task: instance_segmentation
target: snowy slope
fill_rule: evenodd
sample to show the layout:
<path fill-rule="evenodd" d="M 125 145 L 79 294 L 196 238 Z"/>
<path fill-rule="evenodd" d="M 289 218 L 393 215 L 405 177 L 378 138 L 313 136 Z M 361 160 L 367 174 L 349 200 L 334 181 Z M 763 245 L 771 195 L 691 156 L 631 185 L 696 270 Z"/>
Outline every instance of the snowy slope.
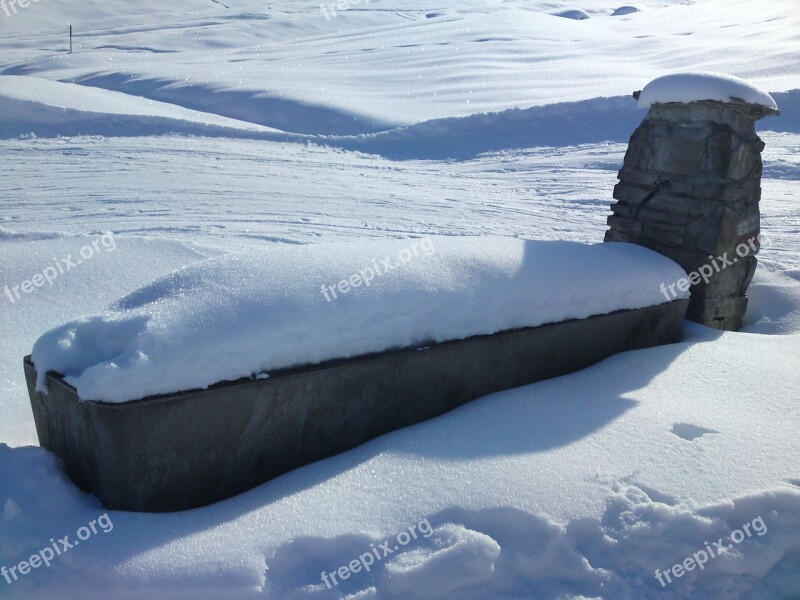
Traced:
<path fill-rule="evenodd" d="M 159 15 L 144 17 L 139 11 L 124 18 L 125 26 L 110 27 L 96 18 L 92 3 L 35 5 L 11 20 L 0 47 L 3 75 L 30 75 L 112 89 L 297 133 L 360 134 L 436 119 L 596 98 L 627 96 L 655 77 L 676 70 L 725 72 L 745 78 L 773 93 L 798 89 L 792 66 L 797 60 L 800 19 L 791 0 L 776 0 L 764 3 L 735 0 L 692 3 L 647 1 L 636 14 L 611 16 L 617 5 L 595 0 L 585 3 L 593 18 L 582 21 L 552 15 L 565 2 L 453 2 L 448 4 L 404 3 L 402 11 L 386 0 L 365 3 L 327 21 L 315 2 L 298 2 L 289 9 L 277 4 L 227 3 L 231 8 L 198 13 L 197 0 L 167 28 L 153 26 Z M 34 33 L 26 21 L 46 12 L 51 20 L 54 11 L 80 24 L 75 54 L 64 56 L 64 31 Z"/>
<path fill-rule="evenodd" d="M 275 131 L 269 128 L 159 102 L 116 92 L 89 88 L 32 77 L 0 76 L 0 102 L 5 110 L 0 116 L 0 136 L 34 132 L 64 135 L 70 133 L 96 133 L 101 130 L 109 135 L 142 135 L 162 133 L 165 129 L 177 133 L 191 133 L 199 135 L 223 135 L 234 136 L 257 132 L 264 133 Z"/>
<path fill-rule="evenodd" d="M 663 74 L 701 70 L 741 76 L 773 95 L 783 114 L 758 123 L 765 144 L 762 212 L 764 239 L 744 332 L 722 334 L 689 324 L 682 344 L 626 353 L 576 374 L 483 398 L 448 415 L 374 440 L 359 449 L 301 469 L 218 505 L 170 516 L 108 512 L 113 526 L 10 584 L 0 574 L 0 597 L 25 599 L 414 598 L 519 599 L 796 599 L 800 590 L 800 380 L 800 195 L 800 17 L 795 0 L 641 0 L 632 12 L 605 0 L 445 0 L 369 0 L 327 19 L 315 1 L 183 0 L 179 3 L 40 0 L 8 17 L 0 10 L 0 286 L 19 284 L 113 231 L 114 251 L 100 245 L 91 258 L 13 302 L 0 297 L 0 523 L 0 568 L 19 565 L 54 539 L 71 536 L 107 511 L 72 485 L 52 456 L 37 447 L 20 363 L 41 333 L 82 315 L 102 312 L 108 304 L 174 269 L 231 251 L 356 240 L 481 235 L 595 243 L 602 239 L 612 190 L 629 135 L 644 115 L 629 95 Z M 397 536 L 426 519 L 433 531 L 328 589 L 322 577 Z M 662 588 L 655 576 L 719 540 L 761 521 L 766 527 Z M 75 53 L 67 55 L 66 25 L 75 26 Z"/>

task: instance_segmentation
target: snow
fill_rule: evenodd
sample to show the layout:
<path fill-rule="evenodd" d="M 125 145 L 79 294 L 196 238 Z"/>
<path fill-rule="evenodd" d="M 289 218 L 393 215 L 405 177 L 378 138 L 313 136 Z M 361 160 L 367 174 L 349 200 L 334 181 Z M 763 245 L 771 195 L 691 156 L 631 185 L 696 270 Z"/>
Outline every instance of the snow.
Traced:
<path fill-rule="evenodd" d="M 691 324 L 683 343 L 622 354 L 575 374 L 483 398 L 445 416 L 377 439 L 351 452 L 311 465 L 216 506 L 169 516 L 111 512 L 115 529 L 72 554 L 73 564 L 56 563 L 26 588 L 100 599 L 108 589 L 142 590 L 123 597 L 274 598 L 325 598 L 319 572 L 333 570 L 427 517 L 435 533 L 387 559 L 371 572 L 349 578 L 338 591 L 389 599 L 394 591 L 413 598 L 447 598 L 446 589 L 468 599 L 513 597 L 513 591 L 535 597 L 659 598 L 663 592 L 653 575 L 761 516 L 768 530 L 672 584 L 668 589 L 677 598 L 739 597 L 780 598 L 775 589 L 793 590 L 800 543 L 800 491 L 788 481 L 797 479 L 798 417 L 798 337 L 718 333 Z M 4 493 L 23 509 L 4 529 L 4 562 L 27 555 L 56 533 L 62 536 L 105 511 L 95 499 L 74 489 L 51 456 L 37 448 L 0 448 L 0 469 L 7 478 Z M 718 431 L 689 440 L 672 432 L 680 423 Z"/>
<path fill-rule="evenodd" d="M 110 90 L 295 133 L 327 135 L 359 135 L 435 120 L 601 98 L 627 98 L 647 82 L 670 71 L 722 71 L 741 77 L 774 93 L 798 89 L 791 58 L 796 55 L 798 17 L 781 2 L 755 3 L 745 0 L 713 0 L 709 3 L 638 2 L 641 12 L 622 18 L 610 16 L 617 5 L 601 0 L 585 0 L 579 3 L 516 0 L 500 3 L 470 0 L 435 8 L 441 16 L 430 20 L 431 5 L 420 0 L 410 0 L 401 6 L 390 0 L 372 0 L 327 21 L 315 1 L 297 0 L 290 4 L 252 0 L 230 0 L 228 10 L 209 1 L 192 0 L 171 20 L 163 14 L 167 8 L 154 0 L 143 0 L 134 6 L 118 5 L 116 18 L 105 17 L 112 9 L 97 1 L 66 7 L 40 2 L 5 22 L 0 49 L 5 65 L 0 74 L 34 77 Z M 550 13 L 581 8 L 593 18 L 581 21 L 554 16 Z M 75 53 L 67 56 L 64 23 L 75 25 Z M 593 121 L 592 114 L 578 114 L 574 126 Z"/>
<path fill-rule="evenodd" d="M 553 14 L 559 17 L 575 20 L 580 20 L 589 19 L 590 15 L 586 11 L 579 9 L 571 9 L 569 10 L 561 11 Z"/>
<path fill-rule="evenodd" d="M 714 100 L 722 102 L 741 101 L 777 110 L 778 106 L 770 94 L 763 90 L 739 78 L 730 75 L 707 73 L 676 73 L 657 78 L 646 85 L 639 96 L 638 102 L 641 107 L 647 108 L 657 103 L 679 102 L 684 103 L 706 100 Z"/>
<path fill-rule="evenodd" d="M 37 388 L 44 392 L 47 371 L 61 372 L 83 400 L 121 402 L 197 388 L 275 370 L 400 348 L 413 347 L 478 335 L 660 304 L 671 298 L 661 288 L 686 276 L 678 265 L 655 252 L 630 244 L 599 244 L 591 246 L 574 242 L 528 241 L 511 238 L 433 236 L 421 239 L 280 247 L 230 254 L 196 263 L 129 294 L 100 315 L 82 317 L 47 332 L 34 344 L 32 357 L 39 373 Z"/>
<path fill-rule="evenodd" d="M 6 75 L 0 78 L 0 101 L 5 109 L 0 116 L 0 135 L 33 131 L 44 126 L 63 133 L 70 127 L 79 126 L 78 132 L 86 131 L 99 125 L 109 129 L 149 125 L 157 132 L 169 127 L 174 130 L 187 129 L 192 132 L 210 135 L 223 131 L 235 134 L 240 131 L 266 132 L 275 131 L 268 128 L 158 102 L 111 91 L 83 87 L 74 84 L 49 81 L 44 79 Z"/>
<path fill-rule="evenodd" d="M 800 484 L 798 381 L 800 318 L 800 134 L 797 45 L 800 16 L 793 2 L 774 0 L 636 1 L 640 12 L 612 17 L 617 5 L 604 0 L 410 1 L 370 0 L 327 21 L 314 1 L 203 0 L 115 2 L 88 0 L 79 3 L 35 2 L 8 19 L 0 11 L 0 81 L 11 78 L 0 99 L 3 120 L 0 232 L 0 286 L 18 284 L 112 230 L 117 249 L 100 253 L 15 303 L 0 297 L 0 567 L 13 565 L 106 512 L 95 498 L 76 489 L 54 456 L 38 447 L 20 360 L 42 333 L 85 314 L 101 314 L 108 305 L 174 270 L 222 254 L 295 245 L 446 236 L 494 236 L 595 243 L 602 239 L 612 191 L 630 134 L 643 118 L 629 94 L 668 72 L 728 72 L 770 92 L 783 114 L 757 122 L 765 144 L 760 224 L 765 238 L 742 333 L 720 333 L 686 323 L 683 343 L 620 354 L 582 372 L 480 399 L 437 419 L 381 437 L 348 453 L 305 467 L 215 506 L 177 514 L 108 513 L 116 526 L 10 585 L 0 576 L 0 596 L 14 600 L 330 598 L 623 599 L 771 600 L 798 596 Z M 327 591 L 320 578 L 425 518 L 436 531 Z M 654 576 L 760 516 L 768 529 L 662 588 Z M 551 15 L 579 5 L 592 19 L 577 21 Z M 68 23 L 75 25 L 75 53 L 66 55 Z"/>
<path fill-rule="evenodd" d="M 624 16 L 640 12 L 640 9 L 634 6 L 630 6 L 626 5 L 618 8 L 613 11 L 611 16 Z"/>

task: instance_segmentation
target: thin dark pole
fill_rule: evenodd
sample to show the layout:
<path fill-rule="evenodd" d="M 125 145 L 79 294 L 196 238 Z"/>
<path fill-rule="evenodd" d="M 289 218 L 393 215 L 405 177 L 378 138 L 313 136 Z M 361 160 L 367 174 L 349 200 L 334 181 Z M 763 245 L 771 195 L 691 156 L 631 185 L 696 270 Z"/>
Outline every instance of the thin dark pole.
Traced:
<path fill-rule="evenodd" d="M 69 29 L 69 53 L 71 54 L 73 50 L 72 35 L 72 27 L 70 24 Z"/>

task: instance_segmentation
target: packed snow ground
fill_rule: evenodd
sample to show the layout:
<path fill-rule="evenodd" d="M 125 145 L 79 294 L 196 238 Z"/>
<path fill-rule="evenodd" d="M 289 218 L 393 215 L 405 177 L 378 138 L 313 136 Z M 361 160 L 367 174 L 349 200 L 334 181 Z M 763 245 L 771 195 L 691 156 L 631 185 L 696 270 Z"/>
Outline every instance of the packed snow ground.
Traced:
<path fill-rule="evenodd" d="M 0 412 L 0 563 L 9 567 L 106 513 L 95 499 L 74 489 L 50 454 L 29 445 L 37 443 L 20 364 L 39 335 L 64 322 L 94 312 L 172 270 L 231 250 L 359 239 L 481 234 L 589 242 L 602 240 L 611 192 L 628 136 L 643 115 L 629 95 L 657 76 L 676 71 L 724 71 L 753 82 L 773 95 L 783 114 L 758 123 L 766 142 L 761 223 L 766 236 L 744 332 L 722 334 L 689 324 L 682 344 L 619 355 L 580 373 L 487 397 L 433 421 L 390 434 L 346 454 L 301 469 L 219 505 L 171 516 L 109 512 L 114 525 L 8 586 L 0 577 L 0 596 L 15 598 L 482 598 L 796 598 L 800 589 L 800 411 L 800 220 L 799 15 L 794 1 L 637 2 L 638 13 L 601 0 L 578 3 L 469 0 L 436 4 L 371 0 L 326 20 L 316 3 L 183 0 L 179 10 L 154 0 L 126 3 L 48 1 L 33 3 L 0 23 L 0 151 L 5 159 L 0 184 L 0 284 L 16 285 L 114 232 L 115 245 L 96 245 L 89 258 L 13 303 L 0 295 Z M 328 590 L 320 578 L 426 518 L 436 531 Z M 759 517 L 768 528 L 662 588 L 654 576 Z M 67 22 L 76 26 L 76 53 L 65 56 Z M 580 9 L 590 18 L 580 20 L 556 15 Z"/>

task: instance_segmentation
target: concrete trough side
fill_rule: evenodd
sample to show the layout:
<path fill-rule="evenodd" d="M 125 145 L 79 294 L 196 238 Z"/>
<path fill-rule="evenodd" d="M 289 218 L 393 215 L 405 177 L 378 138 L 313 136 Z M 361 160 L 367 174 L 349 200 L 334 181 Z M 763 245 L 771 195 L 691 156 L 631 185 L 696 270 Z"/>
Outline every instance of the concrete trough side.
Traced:
<path fill-rule="evenodd" d="M 270 373 L 267 379 L 246 379 L 218 384 L 209 388 L 115 404 L 79 400 L 75 390 L 56 373 L 48 374 L 48 396 L 35 391 L 36 369 L 28 356 L 23 362 L 40 445 L 62 458 L 70 477 L 82 489 L 95 493 L 108 509 L 153 512 L 178 511 L 206 505 L 240 493 L 301 466 L 348 450 L 380 435 L 438 416 L 460 405 L 488 394 L 569 373 L 589 366 L 619 352 L 680 341 L 688 299 L 658 305 L 432 345 L 424 348 L 405 349 Z"/>

